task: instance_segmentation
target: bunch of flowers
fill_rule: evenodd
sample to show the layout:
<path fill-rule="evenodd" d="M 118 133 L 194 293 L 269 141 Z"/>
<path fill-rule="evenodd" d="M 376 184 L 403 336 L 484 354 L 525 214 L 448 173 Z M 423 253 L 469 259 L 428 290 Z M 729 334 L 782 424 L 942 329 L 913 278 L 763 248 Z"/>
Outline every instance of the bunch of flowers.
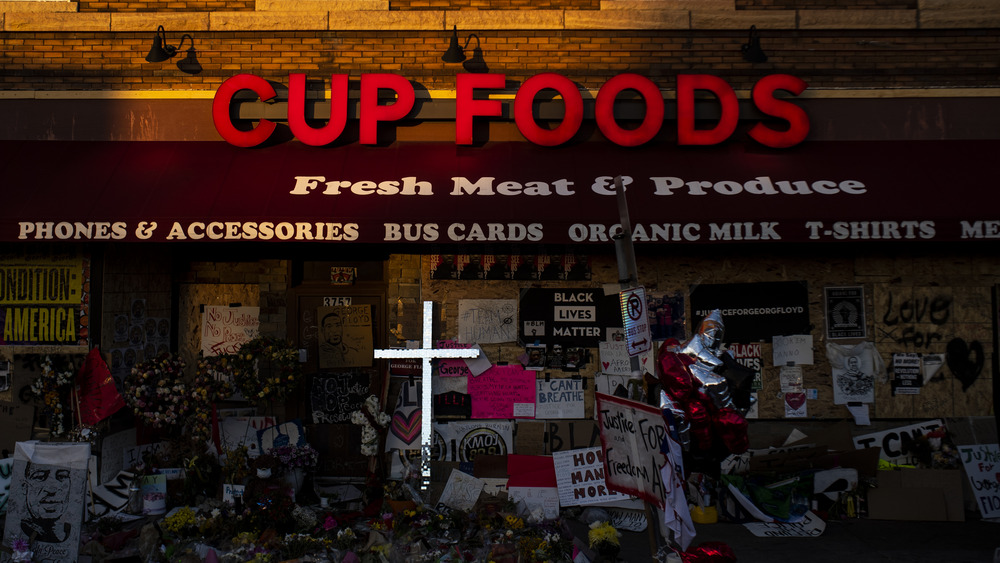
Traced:
<path fill-rule="evenodd" d="M 189 535 L 195 532 L 197 528 L 196 512 L 188 506 L 183 506 L 172 513 L 163 519 L 163 528 L 174 536 L 182 536 Z"/>
<path fill-rule="evenodd" d="M 362 426 L 362 435 L 361 454 L 368 456 L 373 456 L 379 454 L 379 437 L 391 420 L 390 416 L 382 411 L 378 399 L 375 395 L 370 395 L 365 401 L 361 409 L 351 412 L 351 422 Z"/>
<path fill-rule="evenodd" d="M 240 484 L 251 476 L 249 465 L 250 458 L 247 446 L 242 445 L 232 449 L 225 449 L 225 461 L 222 468 L 222 472 L 225 483 Z"/>
<path fill-rule="evenodd" d="M 268 337 L 259 337 L 243 344 L 237 353 L 228 357 L 225 362 L 231 369 L 233 383 L 247 401 L 260 402 L 271 399 L 282 400 L 298 383 L 301 376 L 301 370 L 298 361 L 298 351 L 284 340 Z"/>
<path fill-rule="evenodd" d="M 155 360 L 143 362 L 133 367 L 131 374 L 123 382 L 125 401 L 132 409 L 136 416 L 154 428 L 182 427 L 195 407 L 192 396 L 183 379 L 185 363 L 181 357 L 165 353 Z"/>
<path fill-rule="evenodd" d="M 301 446 L 289 445 L 278 446 L 268 449 L 265 453 L 276 458 L 281 465 L 287 468 L 312 468 L 318 463 L 318 451 L 307 443 Z"/>
<path fill-rule="evenodd" d="M 33 553 L 30 549 L 30 544 L 28 540 L 22 537 L 15 538 L 11 545 L 12 554 L 11 559 L 12 562 L 28 562 L 32 561 Z"/>
<path fill-rule="evenodd" d="M 57 371 L 53 369 L 51 359 L 47 356 L 41 366 L 41 373 L 30 386 L 31 394 L 43 403 L 43 414 L 48 416 L 51 426 L 51 433 L 55 436 L 62 436 L 67 430 L 65 416 L 67 409 L 63 404 L 63 398 L 71 391 L 74 375 L 72 371 Z"/>
<path fill-rule="evenodd" d="M 590 526 L 588 537 L 589 546 L 605 557 L 612 557 L 616 556 L 620 549 L 620 534 L 609 521 L 595 521 Z"/>
<path fill-rule="evenodd" d="M 195 373 L 195 384 L 199 391 L 208 402 L 229 397 L 234 393 L 232 378 L 231 356 L 222 355 L 206 357 L 199 356 Z"/>

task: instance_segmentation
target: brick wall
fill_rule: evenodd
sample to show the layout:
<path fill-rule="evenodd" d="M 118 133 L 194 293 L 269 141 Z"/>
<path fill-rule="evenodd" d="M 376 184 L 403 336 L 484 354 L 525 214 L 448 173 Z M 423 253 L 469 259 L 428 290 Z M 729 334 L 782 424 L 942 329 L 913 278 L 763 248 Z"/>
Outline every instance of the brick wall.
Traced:
<path fill-rule="evenodd" d="M 520 81 L 544 71 L 558 72 L 588 88 L 598 88 L 610 77 L 623 72 L 639 72 L 669 90 L 677 73 L 704 73 L 722 75 L 736 88 L 748 88 L 765 73 L 790 72 L 806 80 L 812 89 L 832 88 L 933 87 L 994 87 L 1000 85 L 1000 30 L 944 30 L 920 32 L 890 31 L 763 31 L 760 44 L 770 58 L 765 64 L 743 62 L 739 48 L 746 40 L 746 31 L 565 31 L 554 33 L 535 31 L 477 31 L 490 72 L 506 73 L 508 80 Z M 256 33 L 193 33 L 200 75 L 183 74 L 175 65 L 184 53 L 162 64 L 143 61 L 151 43 L 151 33 L 36 32 L 0 34 L 0 90 L 151 90 L 174 89 L 213 90 L 227 78 L 244 71 L 286 84 L 289 72 L 303 72 L 317 79 L 344 72 L 356 79 L 361 73 L 398 72 L 430 89 L 454 89 L 454 74 L 462 72 L 460 64 L 447 64 L 439 60 L 450 40 L 447 32 L 386 31 Z M 167 39 L 176 46 L 177 32 Z"/>

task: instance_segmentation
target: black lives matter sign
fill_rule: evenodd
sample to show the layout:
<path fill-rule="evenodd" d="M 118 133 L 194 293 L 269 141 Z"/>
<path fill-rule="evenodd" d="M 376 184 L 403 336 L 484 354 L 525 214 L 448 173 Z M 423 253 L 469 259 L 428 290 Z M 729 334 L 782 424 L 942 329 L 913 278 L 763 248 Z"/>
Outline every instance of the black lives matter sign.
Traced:
<path fill-rule="evenodd" d="M 550 345 L 557 344 L 587 347 L 597 346 L 598 342 L 605 339 L 606 329 L 622 327 L 617 294 L 607 295 L 601 289 L 569 289 L 529 288 L 522 291 L 519 301 L 519 341 L 524 345 L 536 343 Z"/>

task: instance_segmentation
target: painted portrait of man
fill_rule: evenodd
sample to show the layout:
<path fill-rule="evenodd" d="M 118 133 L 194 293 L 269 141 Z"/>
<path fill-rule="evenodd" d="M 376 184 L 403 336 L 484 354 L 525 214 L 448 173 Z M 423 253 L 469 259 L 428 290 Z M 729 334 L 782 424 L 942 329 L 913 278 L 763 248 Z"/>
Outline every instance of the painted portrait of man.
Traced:
<path fill-rule="evenodd" d="M 16 443 L 13 459 L 13 467 L 3 545 L 10 546 L 15 539 L 29 540 L 34 556 L 33 561 L 72 561 L 77 559 L 81 529 L 83 522 L 88 461 L 90 457 L 90 443 L 50 443 L 29 441 Z"/>

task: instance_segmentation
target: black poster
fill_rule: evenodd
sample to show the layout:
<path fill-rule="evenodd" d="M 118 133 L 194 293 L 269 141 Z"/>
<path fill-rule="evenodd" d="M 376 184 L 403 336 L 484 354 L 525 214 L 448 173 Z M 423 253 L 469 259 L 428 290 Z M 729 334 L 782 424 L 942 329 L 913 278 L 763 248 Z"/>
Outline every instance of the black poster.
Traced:
<path fill-rule="evenodd" d="M 600 341 L 605 340 L 607 328 L 622 328 L 622 322 L 617 294 L 607 295 L 600 289 L 578 289 L 574 288 L 556 289 L 530 288 L 521 292 L 519 303 L 519 338 L 522 345 L 539 344 L 559 344 L 577 347 L 596 347 Z"/>
<path fill-rule="evenodd" d="M 435 419 L 444 420 L 469 419 L 471 416 L 471 399 L 470 395 L 461 393 L 456 391 L 450 391 L 445 393 L 434 395 L 434 410 L 433 415 Z"/>
<path fill-rule="evenodd" d="M 848 287 L 824 287 L 827 338 L 831 339 L 866 338 L 866 324 L 863 286 L 852 286 Z"/>
<path fill-rule="evenodd" d="M 314 377 L 310 394 L 312 417 L 313 423 L 351 423 L 350 414 L 354 411 L 359 410 L 370 393 L 370 374 L 361 370 L 331 374 L 321 374 Z"/>
<path fill-rule="evenodd" d="M 773 335 L 787 335 L 810 334 L 808 289 L 805 281 L 791 282 L 767 282 L 736 284 L 705 284 L 693 286 L 691 290 L 692 331 L 696 333 L 703 318 L 716 309 L 720 310 L 725 329 L 724 342 L 741 342 L 770 341 Z"/>

